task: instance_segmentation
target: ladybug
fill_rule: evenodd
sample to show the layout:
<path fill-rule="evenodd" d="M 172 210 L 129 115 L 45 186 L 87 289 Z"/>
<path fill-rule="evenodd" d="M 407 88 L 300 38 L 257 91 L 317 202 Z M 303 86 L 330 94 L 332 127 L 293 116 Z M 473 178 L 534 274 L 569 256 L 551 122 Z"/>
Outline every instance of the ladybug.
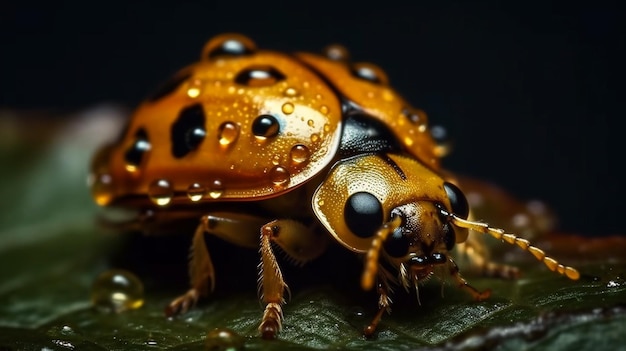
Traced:
<path fill-rule="evenodd" d="M 480 292 L 465 281 L 450 253 L 460 245 L 478 268 L 500 276 L 516 276 L 517 269 L 489 262 L 468 236 L 469 230 L 493 236 L 528 251 L 554 271 L 574 280 L 580 276 L 576 269 L 560 264 L 524 239 L 471 219 L 471 209 L 458 181 L 439 166 L 445 150 L 430 134 L 425 113 L 410 106 L 390 85 L 384 71 L 370 63 L 352 63 L 345 48 L 330 45 L 323 55 L 304 53 L 288 54 L 258 49 L 250 39 L 238 34 L 224 34 L 211 39 L 204 47 L 200 61 L 180 70 L 137 108 L 118 141 L 102 147 L 93 158 L 90 180 L 95 203 L 103 206 L 138 210 L 137 222 L 147 233 L 182 219 L 200 220 L 191 243 L 190 289 L 167 306 L 166 315 L 182 314 L 215 288 L 214 268 L 204 234 L 215 235 L 235 245 L 258 249 L 261 257 L 259 268 L 260 297 L 265 309 L 258 330 L 264 338 L 275 338 L 282 327 L 286 286 L 273 249 L 277 245 L 296 263 L 306 263 L 322 255 L 331 239 L 364 258 L 361 284 L 364 289 L 379 288 L 378 313 L 364 332 L 372 336 L 384 312 L 390 310 L 392 285 L 413 289 L 431 276 L 449 277 L 478 301 L 489 297 L 489 291 Z"/>

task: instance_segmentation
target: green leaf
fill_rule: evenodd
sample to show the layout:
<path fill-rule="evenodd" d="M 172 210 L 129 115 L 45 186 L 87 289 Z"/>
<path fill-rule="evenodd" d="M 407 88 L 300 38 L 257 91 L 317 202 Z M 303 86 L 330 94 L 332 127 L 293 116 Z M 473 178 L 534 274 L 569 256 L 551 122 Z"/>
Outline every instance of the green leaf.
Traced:
<path fill-rule="evenodd" d="M 384 315 L 374 338 L 365 340 L 361 332 L 376 313 L 377 296 L 371 292 L 363 292 L 358 288 L 359 262 L 353 265 L 343 262 L 340 267 L 320 265 L 302 269 L 287 269 L 293 295 L 285 307 L 284 329 L 275 342 L 259 339 L 257 327 L 263 312 L 255 292 L 254 265 L 231 266 L 231 281 L 243 281 L 238 288 L 229 287 L 227 273 L 219 276 L 216 294 L 185 315 L 167 319 L 162 310 L 173 297 L 185 290 L 184 248 L 189 236 L 180 236 L 181 245 L 157 249 L 160 239 L 110 235 L 96 225 L 97 208 L 92 201 L 85 183 L 90 158 L 96 147 L 116 134 L 120 120 L 118 111 L 102 108 L 55 124 L 48 119 L 24 118 L 2 112 L 0 193 L 4 195 L 0 207 L 0 350 L 127 350 L 148 349 L 203 350 L 209 331 L 218 328 L 240 336 L 230 341 L 235 346 L 245 344 L 246 349 L 290 350 L 294 349 L 399 350 L 434 348 L 445 350 L 470 349 L 535 349 L 568 350 L 617 349 L 623 346 L 626 292 L 623 238 L 595 239 L 556 237 L 545 241 L 553 246 L 551 253 L 564 258 L 583 273 L 579 281 L 573 282 L 550 272 L 538 262 L 522 260 L 523 278 L 513 281 L 467 276 L 472 285 L 480 289 L 493 289 L 492 298 L 477 303 L 450 284 L 443 285 L 435 279 L 420 288 L 420 305 L 414 292 L 407 294 L 399 288 L 395 295 L 392 315 Z M 125 263 L 146 283 L 144 307 L 120 313 L 103 313 L 93 308 L 90 299 L 92 285 L 98 274 Z M 214 347 L 224 340 L 208 338 Z"/>

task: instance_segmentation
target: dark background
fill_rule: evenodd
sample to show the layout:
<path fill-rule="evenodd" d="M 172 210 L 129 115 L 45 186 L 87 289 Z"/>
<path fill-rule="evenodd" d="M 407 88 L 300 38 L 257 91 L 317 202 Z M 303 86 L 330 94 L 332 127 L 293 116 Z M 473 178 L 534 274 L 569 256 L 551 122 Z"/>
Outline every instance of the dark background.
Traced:
<path fill-rule="evenodd" d="M 2 5 L 0 12 L 0 108 L 21 109 L 54 109 L 73 112 L 111 101 L 132 107 L 175 70 L 197 59 L 205 41 L 218 33 L 231 31 L 249 35 L 260 47 L 289 51 L 317 51 L 336 41 L 348 47 L 354 59 L 375 62 L 386 70 L 393 84 L 409 101 L 428 112 L 431 123 L 445 125 L 455 145 L 453 154 L 444 161 L 448 169 L 499 183 L 521 198 L 542 198 L 560 214 L 562 230 L 590 235 L 623 234 L 624 189 L 620 164 L 624 161 L 621 129 L 623 93 L 623 77 L 618 74 L 625 62 L 622 10 L 618 3 L 532 2 L 477 4 L 432 1 L 425 5 L 391 6 L 387 2 L 341 10 L 318 2 L 258 3 L 256 8 L 247 7 L 245 2 L 205 2 L 164 5 L 144 1 L 120 4 L 65 1 L 47 5 Z"/>

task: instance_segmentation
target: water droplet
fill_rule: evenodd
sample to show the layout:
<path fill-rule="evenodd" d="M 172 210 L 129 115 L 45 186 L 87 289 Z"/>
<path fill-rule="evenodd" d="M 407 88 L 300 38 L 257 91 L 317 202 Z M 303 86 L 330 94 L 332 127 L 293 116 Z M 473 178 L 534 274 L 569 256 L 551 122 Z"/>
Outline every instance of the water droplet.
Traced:
<path fill-rule="evenodd" d="M 298 95 L 297 89 L 290 87 L 284 91 L 284 95 L 288 97 L 293 97 Z"/>
<path fill-rule="evenodd" d="M 348 51 L 344 46 L 337 44 L 327 46 L 324 50 L 324 52 L 325 56 L 331 60 L 336 61 L 349 61 L 350 56 Z"/>
<path fill-rule="evenodd" d="M 289 172 L 285 167 L 277 165 L 278 166 L 274 166 L 269 172 L 269 175 L 270 179 L 274 185 L 279 186 L 286 186 L 290 180 L 290 176 Z"/>
<path fill-rule="evenodd" d="M 146 340 L 145 344 L 149 346 L 158 346 L 158 344 L 156 340 L 152 339 L 147 339 L 149 340 Z"/>
<path fill-rule="evenodd" d="M 238 34 L 227 33 L 227 34 L 218 35 L 209 40 L 205 45 L 202 52 L 202 58 L 213 59 L 227 57 L 233 57 L 250 55 L 256 51 L 256 45 L 252 40 L 245 36 Z"/>
<path fill-rule="evenodd" d="M 330 126 L 329 124 L 325 124 L 323 128 L 324 132 L 326 133 L 330 132 Z"/>
<path fill-rule="evenodd" d="M 219 126 L 218 133 L 218 137 L 220 145 L 227 146 L 232 143 L 236 141 L 239 135 L 239 129 L 240 131 L 239 125 L 233 122 L 228 121 L 223 123 Z"/>
<path fill-rule="evenodd" d="M 314 120 L 310 119 L 307 121 L 307 125 L 311 127 L 314 127 Z"/>
<path fill-rule="evenodd" d="M 315 143 L 319 142 L 320 138 L 319 134 L 315 133 L 313 133 L 312 135 L 311 133 L 310 140 L 314 143 Z"/>
<path fill-rule="evenodd" d="M 174 191 L 172 185 L 168 180 L 163 179 L 159 179 L 152 182 L 149 186 L 148 190 L 148 194 L 151 200 L 156 204 L 160 206 L 164 206 L 169 204 L 174 195 Z"/>
<path fill-rule="evenodd" d="M 92 286 L 91 293 L 91 302 L 99 311 L 119 313 L 131 309 L 136 309 L 142 306 L 144 301 L 144 289 L 143 284 L 139 278 L 132 273 L 125 270 L 115 269 L 103 272 L 97 277 Z"/>
<path fill-rule="evenodd" d="M 193 183 L 188 187 L 187 194 L 190 200 L 194 202 L 196 202 L 202 199 L 207 192 L 207 188 L 202 185 L 198 183 Z"/>
<path fill-rule="evenodd" d="M 287 115 L 288 115 L 294 112 L 295 107 L 294 106 L 292 103 L 287 102 L 282 105 L 282 112 Z"/>
<path fill-rule="evenodd" d="M 209 196 L 214 199 L 216 199 L 222 196 L 224 191 L 224 187 L 222 181 L 220 180 L 215 180 L 211 183 L 209 191 Z"/>
<path fill-rule="evenodd" d="M 107 173 L 101 174 L 93 174 L 89 176 L 88 183 L 90 183 L 92 194 L 96 203 L 101 206 L 109 204 L 113 197 L 113 192 L 112 179 L 111 175 Z"/>
<path fill-rule="evenodd" d="M 226 328 L 215 328 L 207 333 L 205 341 L 205 349 L 213 351 L 235 351 L 244 349 L 244 343 L 245 339 L 234 331 L 230 329 Z"/>
<path fill-rule="evenodd" d="M 427 127 L 427 116 L 423 111 L 407 107 L 402 110 L 402 114 L 413 124 L 417 126 L 419 131 L 422 132 L 426 131 Z"/>
<path fill-rule="evenodd" d="M 187 89 L 187 93 L 188 97 L 192 98 L 196 98 L 201 95 L 202 91 L 202 86 L 203 82 L 198 79 L 194 79 L 190 84 L 189 88 Z"/>
<path fill-rule="evenodd" d="M 290 158 L 293 164 L 298 165 L 302 164 L 308 161 L 310 156 L 310 151 L 308 147 L 304 145 L 300 144 L 297 144 L 292 147 L 290 151 Z"/>
<path fill-rule="evenodd" d="M 277 165 L 281 163 L 281 156 L 282 155 L 276 154 L 272 157 L 272 164 Z"/>
<path fill-rule="evenodd" d="M 81 333 L 77 330 L 75 330 L 72 326 L 65 324 L 61 325 L 57 324 L 52 326 L 46 330 L 45 334 L 50 337 L 61 339 L 65 339 L 81 337 Z"/>
<path fill-rule="evenodd" d="M 329 113 L 329 109 L 328 106 L 324 105 L 321 105 L 319 109 L 320 113 L 325 114 L 323 115 L 327 115 Z"/>
<path fill-rule="evenodd" d="M 321 207 L 323 207 L 325 204 L 324 200 L 319 200 L 318 202 L 318 206 Z"/>

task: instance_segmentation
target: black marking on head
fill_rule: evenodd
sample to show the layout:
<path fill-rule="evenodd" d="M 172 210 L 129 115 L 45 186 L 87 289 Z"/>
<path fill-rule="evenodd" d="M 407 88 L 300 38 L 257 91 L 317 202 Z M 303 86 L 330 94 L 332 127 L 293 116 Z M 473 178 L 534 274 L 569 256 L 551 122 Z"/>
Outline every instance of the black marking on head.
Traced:
<path fill-rule="evenodd" d="M 172 153 L 175 158 L 181 158 L 199 147 L 206 135 L 205 122 L 205 116 L 202 105 L 203 104 L 197 104 L 191 105 L 181 110 L 178 117 L 171 127 L 171 137 Z"/>
<path fill-rule="evenodd" d="M 373 117 L 357 110 L 353 110 L 346 115 L 340 144 L 339 157 L 345 158 L 364 153 L 383 153 L 392 152 L 396 153 L 401 152 L 402 149 L 393 133 L 384 123 Z"/>
<path fill-rule="evenodd" d="M 244 69 L 237 74 L 234 80 L 236 84 L 252 87 L 261 87 L 273 85 L 278 82 L 287 79 L 285 75 L 273 66 L 267 65 L 254 65 Z"/>
<path fill-rule="evenodd" d="M 394 160 L 390 158 L 388 154 L 385 154 L 380 157 L 392 168 L 393 168 L 400 178 L 404 181 L 406 181 L 407 177 L 403 170 L 400 167 Z"/>
<path fill-rule="evenodd" d="M 255 136 L 262 137 L 273 137 L 277 135 L 280 131 L 280 125 L 275 116 L 264 114 L 259 116 L 253 121 L 252 126 L 252 131 Z"/>
<path fill-rule="evenodd" d="M 255 47 L 248 44 L 236 38 L 227 38 L 217 46 L 206 54 L 208 59 L 213 59 L 217 57 L 228 56 L 243 56 L 252 55 L 255 51 Z"/>
<path fill-rule="evenodd" d="M 127 149 L 124 155 L 124 159 L 127 164 L 137 167 L 141 164 L 145 154 L 151 149 L 151 145 L 147 133 L 144 128 L 139 128 L 135 133 L 135 139 L 133 143 L 128 150 Z"/>
<path fill-rule="evenodd" d="M 175 75 L 164 83 L 159 86 L 152 94 L 148 96 L 147 101 L 154 102 L 170 94 L 176 90 L 180 85 L 192 76 L 192 71 L 186 71 Z"/>

